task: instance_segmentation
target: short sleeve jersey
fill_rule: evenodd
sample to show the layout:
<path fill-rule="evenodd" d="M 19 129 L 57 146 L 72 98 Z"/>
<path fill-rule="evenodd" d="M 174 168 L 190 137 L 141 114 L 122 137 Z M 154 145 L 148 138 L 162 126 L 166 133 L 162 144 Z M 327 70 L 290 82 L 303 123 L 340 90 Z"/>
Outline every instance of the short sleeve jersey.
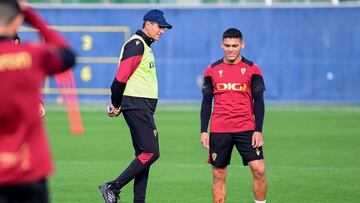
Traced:
<path fill-rule="evenodd" d="M 203 89 L 203 93 L 212 93 L 214 96 L 214 104 L 211 119 L 210 128 L 210 132 L 241 132 L 255 129 L 255 123 L 253 109 L 252 87 L 251 83 L 254 76 L 262 76 L 262 73 L 259 67 L 254 63 L 242 57 L 242 60 L 236 64 L 227 64 L 221 59 L 209 66 L 207 68 L 204 75 L 204 81 L 210 81 L 211 84 L 204 84 Z M 262 90 L 256 90 L 259 91 L 264 91 Z"/>

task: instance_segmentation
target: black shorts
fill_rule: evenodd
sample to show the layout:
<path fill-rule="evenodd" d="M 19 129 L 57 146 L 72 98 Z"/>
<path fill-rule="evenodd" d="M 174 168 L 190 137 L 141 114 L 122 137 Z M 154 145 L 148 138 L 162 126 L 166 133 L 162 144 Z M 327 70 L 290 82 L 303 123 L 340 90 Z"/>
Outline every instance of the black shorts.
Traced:
<path fill-rule="evenodd" d="M 244 131 L 246 132 L 230 133 L 210 133 L 210 138 L 209 163 L 214 166 L 221 168 L 226 166 L 230 164 L 231 156 L 234 144 L 235 145 L 242 158 L 244 166 L 248 165 L 248 162 L 255 160 L 259 160 L 264 159 L 262 147 L 256 149 L 252 147 L 252 137 L 253 131 Z"/>
<path fill-rule="evenodd" d="M 46 181 L 47 180 L 43 179 L 42 180 L 24 184 L 8 186 L 0 186 L 0 203 L 49 203 L 48 191 L 47 188 Z"/>
<path fill-rule="evenodd" d="M 159 149 L 158 134 L 155 123 L 153 115 L 151 112 L 144 110 L 137 109 L 135 110 L 127 110 L 122 112 L 123 115 L 129 127 L 132 139 L 133 146 L 135 151 L 135 157 L 144 152 L 148 152 L 155 153 L 159 154 Z"/>

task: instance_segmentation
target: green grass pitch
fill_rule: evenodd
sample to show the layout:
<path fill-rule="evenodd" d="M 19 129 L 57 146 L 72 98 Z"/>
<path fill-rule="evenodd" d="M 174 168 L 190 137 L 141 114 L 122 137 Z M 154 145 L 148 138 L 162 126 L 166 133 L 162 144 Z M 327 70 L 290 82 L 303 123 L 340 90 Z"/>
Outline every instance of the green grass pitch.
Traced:
<path fill-rule="evenodd" d="M 264 127 L 266 169 L 268 182 L 268 203 L 309 203 L 314 202 L 321 203 L 360 202 L 360 106 L 271 106 L 267 108 Z M 123 170 L 134 157 L 129 131 L 122 116 L 115 119 L 108 118 L 102 110 L 82 110 L 82 116 L 86 130 L 85 136 L 70 136 L 66 112 L 49 107 L 46 117 L 46 123 L 57 171 L 49 178 L 52 203 L 98 203 L 102 202 L 97 186 L 101 183 L 114 178 Z M 206 162 L 208 153 L 200 146 L 199 137 L 199 108 L 195 106 L 182 106 L 160 105 L 155 116 L 159 133 L 160 143 L 160 158 L 151 168 L 147 194 L 147 203 L 212 203 L 211 190 L 211 168 Z M 236 150 L 234 149 L 231 164 L 228 169 L 227 194 L 227 203 L 248 203 L 253 201 L 251 174 L 248 167 L 243 167 Z M 121 196 L 122 202 L 132 203 L 132 182 L 122 190 Z"/>

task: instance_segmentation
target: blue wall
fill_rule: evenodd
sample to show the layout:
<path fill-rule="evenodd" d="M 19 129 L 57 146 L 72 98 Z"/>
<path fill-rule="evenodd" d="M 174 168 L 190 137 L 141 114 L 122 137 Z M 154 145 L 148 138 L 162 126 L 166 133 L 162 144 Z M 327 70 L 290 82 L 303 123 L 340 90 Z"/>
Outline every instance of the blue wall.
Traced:
<path fill-rule="evenodd" d="M 165 9 L 167 19 L 175 27 L 171 30 L 167 30 L 161 41 L 153 44 L 157 67 L 160 90 L 160 100 L 198 100 L 202 97 L 199 82 L 206 66 L 223 56 L 220 46 L 222 32 L 230 27 L 237 27 L 242 31 L 246 42 L 246 47 L 242 55 L 255 62 L 262 68 L 267 88 L 266 99 L 278 101 L 308 101 L 315 102 L 319 101 L 340 102 L 360 102 L 360 8 L 337 8 L 243 8 Z M 41 14 L 53 25 L 120 26 L 129 26 L 132 35 L 142 25 L 142 16 L 148 9 L 40 9 Z M 64 33 L 81 56 L 118 57 L 124 38 L 124 33 Z M 77 86 L 85 88 L 108 88 L 111 84 L 117 67 L 116 63 L 97 64 L 93 63 L 78 64 L 75 71 L 77 79 Z M 81 46 L 81 37 L 86 34 L 93 36 L 94 48 L 90 51 L 82 51 Z M 89 65 L 92 71 L 92 79 L 87 82 L 81 80 L 79 75 L 82 67 Z M 82 99 L 109 99 L 109 96 L 100 97 L 88 96 L 81 96 Z M 20 33 L 25 38 L 29 37 L 30 33 Z"/>

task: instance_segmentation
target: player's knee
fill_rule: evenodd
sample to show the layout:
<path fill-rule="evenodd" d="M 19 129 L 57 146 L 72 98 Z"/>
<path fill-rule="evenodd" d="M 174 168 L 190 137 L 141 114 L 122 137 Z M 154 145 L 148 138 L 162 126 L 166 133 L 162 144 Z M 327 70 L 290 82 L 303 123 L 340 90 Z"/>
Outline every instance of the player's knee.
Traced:
<path fill-rule="evenodd" d="M 159 160 L 160 154 L 158 150 L 154 150 L 156 151 L 146 152 L 144 152 L 138 155 L 137 158 L 143 165 L 147 164 L 151 164 L 157 160 L 158 158 Z"/>
<path fill-rule="evenodd" d="M 225 182 L 226 178 L 227 172 L 226 168 L 216 168 L 214 167 L 212 171 L 213 171 L 213 180 L 215 183 L 220 182 Z"/>
<path fill-rule="evenodd" d="M 153 161 L 154 162 L 159 159 L 160 155 L 160 153 L 157 149 L 157 151 L 153 152 L 153 159 L 152 157 Z"/>
<path fill-rule="evenodd" d="M 263 167 L 257 167 L 253 169 L 253 173 L 254 179 L 261 180 L 265 180 L 265 168 Z"/>

